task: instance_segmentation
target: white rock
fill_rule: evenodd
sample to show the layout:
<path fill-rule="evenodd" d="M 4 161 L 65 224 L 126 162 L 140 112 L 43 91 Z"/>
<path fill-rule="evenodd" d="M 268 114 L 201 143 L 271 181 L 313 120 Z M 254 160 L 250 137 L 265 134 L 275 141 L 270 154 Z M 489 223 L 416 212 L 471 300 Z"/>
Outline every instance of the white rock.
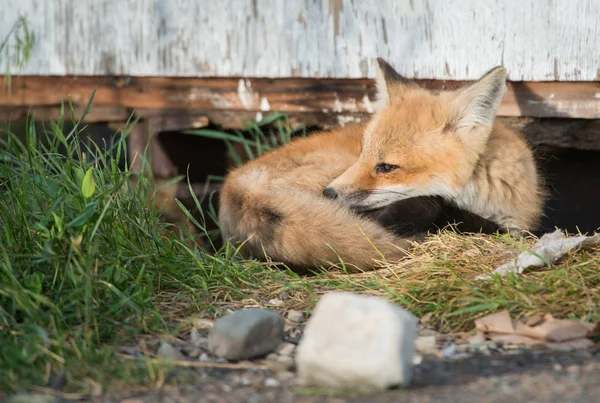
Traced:
<path fill-rule="evenodd" d="M 315 308 L 307 324 L 302 338 L 296 352 L 296 365 L 301 383 L 308 385 L 332 387 L 365 391 L 383 390 L 396 385 L 408 385 L 412 377 L 413 369 L 413 358 L 418 321 L 415 316 L 382 298 L 338 292 L 332 292 L 323 296 Z"/>

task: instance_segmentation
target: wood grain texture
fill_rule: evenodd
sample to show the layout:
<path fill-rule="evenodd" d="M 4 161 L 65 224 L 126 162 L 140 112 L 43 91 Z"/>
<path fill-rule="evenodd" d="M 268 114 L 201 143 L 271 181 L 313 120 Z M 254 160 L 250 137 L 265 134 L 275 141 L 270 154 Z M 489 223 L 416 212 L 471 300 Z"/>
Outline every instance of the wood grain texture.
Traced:
<path fill-rule="evenodd" d="M 597 48 L 600 35 L 600 1 L 595 0 L 312 0 L 137 0 L 0 0 L 0 38 L 4 38 L 19 15 L 26 15 L 37 40 L 30 62 L 23 73 L 29 75 L 88 75 L 246 77 L 374 78 L 374 58 L 385 57 L 406 77 L 458 80 L 475 79 L 496 65 L 505 65 L 512 81 L 592 81 L 600 79 L 600 53 Z M 6 61 L 0 60 L 0 73 L 6 69 Z"/>
<path fill-rule="evenodd" d="M 22 76 L 13 78 L 11 94 L 0 89 L 0 108 L 8 109 L 36 107 L 56 107 L 69 98 L 77 105 L 85 105 L 95 89 L 94 107 L 113 108 L 122 116 L 124 109 L 162 110 L 164 114 L 171 110 L 187 111 L 197 116 L 207 116 L 210 111 L 252 112 L 257 120 L 269 112 L 334 114 L 343 119 L 343 114 L 372 113 L 375 94 L 374 80 L 368 79 L 302 79 L 298 78 L 274 79 L 196 78 L 160 78 L 136 77 L 125 79 L 106 77 L 54 77 Z M 518 82 L 508 84 L 508 89 L 499 109 L 498 116 L 519 117 L 548 117 L 600 119 L 600 82 Z M 459 81 L 417 80 L 421 85 L 431 88 L 451 88 L 464 83 Z M 195 123 L 200 126 L 204 124 L 202 119 Z M 4 80 L 0 79 L 0 87 Z"/>

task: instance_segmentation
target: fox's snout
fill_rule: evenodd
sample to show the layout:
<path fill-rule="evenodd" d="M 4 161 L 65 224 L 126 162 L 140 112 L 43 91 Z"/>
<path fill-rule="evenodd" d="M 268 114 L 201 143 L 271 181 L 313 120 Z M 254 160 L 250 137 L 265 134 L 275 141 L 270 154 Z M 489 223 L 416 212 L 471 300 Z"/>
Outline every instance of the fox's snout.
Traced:
<path fill-rule="evenodd" d="M 336 190 L 334 188 L 327 186 L 323 191 L 323 195 L 328 198 L 333 200 L 338 198 L 338 194 Z"/>

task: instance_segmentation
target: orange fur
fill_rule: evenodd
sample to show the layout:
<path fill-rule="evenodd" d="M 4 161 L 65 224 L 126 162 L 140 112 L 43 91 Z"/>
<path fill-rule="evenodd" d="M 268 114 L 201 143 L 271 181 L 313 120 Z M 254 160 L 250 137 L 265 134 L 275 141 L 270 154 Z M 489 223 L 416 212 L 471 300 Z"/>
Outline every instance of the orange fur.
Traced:
<path fill-rule="evenodd" d="M 244 243 L 241 250 L 246 257 L 268 258 L 294 266 L 317 266 L 337 262 L 340 257 L 346 264 L 363 269 L 373 268 L 383 255 L 388 260 L 398 260 L 405 255 L 410 240 L 399 238 L 376 223 L 357 214 L 352 210 L 369 210 L 384 207 L 396 201 L 416 196 L 440 196 L 459 207 L 492 221 L 501 227 L 512 229 L 532 229 L 541 215 L 542 201 L 537 172 L 531 150 L 518 135 L 495 122 L 495 114 L 505 88 L 505 70 L 498 67 L 473 84 L 456 90 L 435 92 L 422 89 L 400 76 L 385 62 L 380 59 L 378 74 L 379 109 L 367 124 L 358 124 L 296 140 L 230 172 L 222 190 L 219 218 L 224 238 Z M 329 198 L 322 196 L 325 188 L 330 191 Z"/>

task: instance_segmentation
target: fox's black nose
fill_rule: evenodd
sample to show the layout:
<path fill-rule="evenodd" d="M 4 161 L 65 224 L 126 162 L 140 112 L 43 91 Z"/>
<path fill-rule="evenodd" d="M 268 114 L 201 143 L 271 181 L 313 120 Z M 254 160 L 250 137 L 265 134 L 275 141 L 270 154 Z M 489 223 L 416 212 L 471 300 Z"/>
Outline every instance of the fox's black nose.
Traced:
<path fill-rule="evenodd" d="M 323 195 L 328 198 L 332 199 L 336 199 L 338 197 L 338 193 L 334 189 L 330 187 L 326 187 L 323 191 Z"/>

